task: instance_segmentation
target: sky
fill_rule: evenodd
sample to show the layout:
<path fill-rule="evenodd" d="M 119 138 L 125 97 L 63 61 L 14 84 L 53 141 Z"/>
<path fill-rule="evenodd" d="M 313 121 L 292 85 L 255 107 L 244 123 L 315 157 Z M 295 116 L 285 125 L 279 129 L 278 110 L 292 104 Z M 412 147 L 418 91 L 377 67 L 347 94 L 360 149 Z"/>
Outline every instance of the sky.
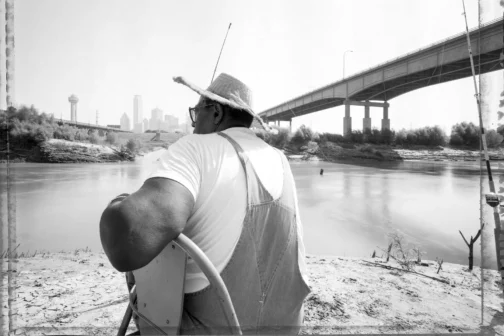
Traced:
<path fill-rule="evenodd" d="M 260 112 L 297 96 L 341 79 L 343 72 L 343 55 L 346 50 L 354 50 L 346 55 L 345 72 L 347 76 L 464 31 L 465 25 L 461 0 L 316 0 L 249 0 L 178 1 L 164 0 L 17 0 L 15 11 L 16 57 L 16 104 L 31 105 L 58 118 L 70 119 L 69 95 L 76 94 L 79 99 L 77 114 L 78 121 L 95 123 L 98 110 L 100 125 L 118 124 L 123 112 L 133 117 L 133 96 L 142 95 L 144 116 L 150 117 L 151 110 L 157 107 L 183 121 L 187 118 L 188 107 L 197 104 L 197 94 L 172 80 L 172 76 L 182 76 L 203 88 L 208 88 L 229 23 L 232 23 L 216 73 L 226 72 L 246 83 L 253 91 L 255 111 Z M 449 133 L 453 124 L 463 121 L 477 122 L 478 116 L 472 79 L 467 78 L 417 90 L 390 100 L 389 116 L 393 130 L 439 125 Z M 343 106 L 292 119 L 294 129 L 304 124 L 319 132 L 343 133 Z M 503 86 L 501 69 L 485 76 L 495 91 L 489 104 L 491 115 L 496 115 Z M 482 16 L 485 23 L 502 15 L 498 0 L 482 0 L 486 7 Z M 478 25 L 478 5 L 476 0 L 466 0 L 469 29 Z M 351 106 L 352 128 L 361 130 L 364 107 Z M 381 127 L 382 108 L 371 108 L 372 127 Z M 492 116 L 488 125 L 495 128 L 498 121 Z"/>

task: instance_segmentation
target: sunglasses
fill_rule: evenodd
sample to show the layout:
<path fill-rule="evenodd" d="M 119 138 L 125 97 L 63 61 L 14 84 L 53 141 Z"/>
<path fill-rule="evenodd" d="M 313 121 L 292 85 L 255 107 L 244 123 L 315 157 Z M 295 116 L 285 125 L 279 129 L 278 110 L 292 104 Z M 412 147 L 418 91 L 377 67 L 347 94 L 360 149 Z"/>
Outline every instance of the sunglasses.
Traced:
<path fill-rule="evenodd" d="M 215 106 L 215 104 L 208 104 L 206 105 L 193 107 L 189 107 L 189 113 L 192 123 L 195 123 L 197 118 L 197 113 L 195 112 L 199 109 L 203 109 L 211 106 Z"/>

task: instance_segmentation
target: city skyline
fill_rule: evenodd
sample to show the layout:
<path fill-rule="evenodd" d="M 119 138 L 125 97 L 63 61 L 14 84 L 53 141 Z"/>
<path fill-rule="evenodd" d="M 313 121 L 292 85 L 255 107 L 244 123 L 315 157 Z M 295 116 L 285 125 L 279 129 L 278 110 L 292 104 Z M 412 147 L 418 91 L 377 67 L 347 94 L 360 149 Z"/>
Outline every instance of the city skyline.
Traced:
<path fill-rule="evenodd" d="M 141 121 L 142 127 L 142 132 L 145 132 L 147 130 L 156 130 L 158 129 L 166 131 L 170 131 L 181 130 L 180 128 L 184 126 L 184 124 L 179 124 L 179 118 L 176 117 L 169 114 L 164 114 L 164 111 L 157 107 L 156 107 L 151 110 L 151 118 L 145 118 Z M 136 105 L 133 112 L 133 119 L 130 119 L 128 113 L 124 112 L 120 119 L 120 129 L 125 130 L 137 132 L 135 128 L 133 127 L 132 122 L 134 122 L 135 118 L 139 118 L 139 114 L 135 111 Z M 140 95 L 135 95 L 135 102 L 136 98 Z"/>

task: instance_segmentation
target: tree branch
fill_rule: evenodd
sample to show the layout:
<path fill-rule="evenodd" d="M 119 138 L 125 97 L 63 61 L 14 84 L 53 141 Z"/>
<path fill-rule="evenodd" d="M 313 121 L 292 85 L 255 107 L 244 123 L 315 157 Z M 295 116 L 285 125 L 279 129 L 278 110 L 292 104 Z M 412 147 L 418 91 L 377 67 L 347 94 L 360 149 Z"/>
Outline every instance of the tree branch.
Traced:
<path fill-rule="evenodd" d="M 459 232 L 464 240 L 468 247 L 471 246 L 469 244 L 460 230 L 459 231 Z"/>
<path fill-rule="evenodd" d="M 476 242 L 479 237 L 481 233 L 481 228 L 476 235 L 474 239 L 474 242 Z M 482 226 L 483 229 L 484 225 L 484 223 Z"/>
<path fill-rule="evenodd" d="M 398 268 L 390 266 L 377 263 L 373 263 L 365 260 L 360 260 L 368 264 L 376 266 L 381 267 L 388 269 L 393 269 L 411 273 L 426 277 L 446 284 L 449 284 L 449 281 L 442 279 L 433 277 L 420 273 L 414 271 L 410 271 L 403 269 Z"/>

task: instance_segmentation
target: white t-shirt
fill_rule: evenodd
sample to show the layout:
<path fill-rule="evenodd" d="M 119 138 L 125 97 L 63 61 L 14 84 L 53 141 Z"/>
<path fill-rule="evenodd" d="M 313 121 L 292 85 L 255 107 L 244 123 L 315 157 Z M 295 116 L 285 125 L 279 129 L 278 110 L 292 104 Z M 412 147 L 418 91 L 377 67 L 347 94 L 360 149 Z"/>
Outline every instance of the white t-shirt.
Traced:
<path fill-rule="evenodd" d="M 183 137 L 169 147 L 156 163 L 154 171 L 149 177 L 162 177 L 174 180 L 185 186 L 194 197 L 195 204 L 183 233 L 195 243 L 206 255 L 220 274 L 230 259 L 240 236 L 246 210 L 246 192 L 245 175 L 236 151 L 229 141 L 215 133 L 206 135 L 192 134 Z M 263 185 L 274 199 L 280 197 L 283 184 L 283 169 L 281 158 L 282 153 L 259 138 L 249 129 L 237 127 L 223 131 L 243 148 Z M 186 272 L 185 293 L 195 292 L 206 287 L 209 282 L 193 260 L 189 259 Z M 299 264 L 301 273 L 306 282 L 305 250 L 302 239 L 302 229 L 296 195 L 295 197 L 299 243 Z M 293 184 L 294 182 L 290 167 L 286 173 Z"/>

